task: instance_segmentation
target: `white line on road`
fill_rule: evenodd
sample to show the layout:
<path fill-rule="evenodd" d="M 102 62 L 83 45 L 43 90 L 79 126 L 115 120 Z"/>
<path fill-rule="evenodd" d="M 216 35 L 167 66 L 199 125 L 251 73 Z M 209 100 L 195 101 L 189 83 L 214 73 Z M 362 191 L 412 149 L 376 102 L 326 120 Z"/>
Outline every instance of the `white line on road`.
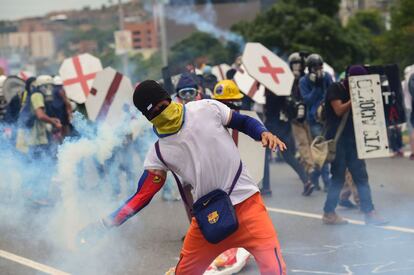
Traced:
<path fill-rule="evenodd" d="M 322 215 L 304 212 L 285 209 L 277 208 L 267 207 L 267 210 L 271 212 L 286 214 L 291 215 L 304 217 L 318 219 L 322 220 Z M 378 226 L 378 228 L 382 228 L 382 229 L 401 232 L 414 234 L 414 229 L 412 228 L 401 227 L 395 226 Z M 363 225 L 365 225 L 365 222 L 357 220 L 350 219 L 346 219 L 350 224 Z"/>
<path fill-rule="evenodd" d="M 0 257 L 19 263 L 26 266 L 48 274 L 59 275 L 70 275 L 70 274 L 51 267 L 41 264 L 29 259 L 13 254 L 3 250 L 0 250 Z"/>

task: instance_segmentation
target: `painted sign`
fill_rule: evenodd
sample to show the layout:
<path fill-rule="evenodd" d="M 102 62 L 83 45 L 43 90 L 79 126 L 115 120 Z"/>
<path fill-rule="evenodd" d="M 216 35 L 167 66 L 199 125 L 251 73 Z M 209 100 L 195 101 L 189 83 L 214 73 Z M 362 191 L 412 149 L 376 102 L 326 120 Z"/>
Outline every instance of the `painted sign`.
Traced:
<path fill-rule="evenodd" d="M 364 75 L 362 76 L 353 76 L 349 78 L 349 84 L 352 103 L 353 118 L 358 157 L 362 159 L 385 157 L 389 157 L 389 149 L 386 124 L 381 89 L 381 84 L 379 75 Z"/>

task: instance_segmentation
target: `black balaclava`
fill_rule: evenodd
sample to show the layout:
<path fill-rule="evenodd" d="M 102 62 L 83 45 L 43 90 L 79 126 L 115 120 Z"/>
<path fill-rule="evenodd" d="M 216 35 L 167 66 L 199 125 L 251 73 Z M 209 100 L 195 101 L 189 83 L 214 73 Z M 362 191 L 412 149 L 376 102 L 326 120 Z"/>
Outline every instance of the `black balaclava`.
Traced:
<path fill-rule="evenodd" d="M 156 81 L 152 80 L 145 80 L 136 86 L 133 96 L 133 101 L 136 108 L 145 116 L 150 120 L 151 119 L 150 114 L 151 109 L 155 106 L 160 102 L 164 100 L 168 100 L 171 101 L 171 98 L 167 91 L 160 86 Z"/>

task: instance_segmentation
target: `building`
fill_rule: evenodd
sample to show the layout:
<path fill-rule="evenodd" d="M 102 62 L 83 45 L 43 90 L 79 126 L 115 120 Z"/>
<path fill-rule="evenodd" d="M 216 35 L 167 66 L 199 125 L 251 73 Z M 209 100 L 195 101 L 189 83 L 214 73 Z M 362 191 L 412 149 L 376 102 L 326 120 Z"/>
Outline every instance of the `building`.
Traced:
<path fill-rule="evenodd" d="M 157 27 L 153 20 L 149 20 L 142 23 L 126 22 L 124 24 L 124 29 L 131 32 L 132 38 L 132 46 L 134 50 L 149 49 L 158 49 L 159 45 L 159 39 Z"/>
<path fill-rule="evenodd" d="M 5 53 L 24 53 L 34 58 L 52 58 L 55 54 L 55 44 L 54 37 L 52 32 L 46 31 L 36 31 L 32 32 L 15 32 L 3 34 L 0 35 L 0 52 Z"/>

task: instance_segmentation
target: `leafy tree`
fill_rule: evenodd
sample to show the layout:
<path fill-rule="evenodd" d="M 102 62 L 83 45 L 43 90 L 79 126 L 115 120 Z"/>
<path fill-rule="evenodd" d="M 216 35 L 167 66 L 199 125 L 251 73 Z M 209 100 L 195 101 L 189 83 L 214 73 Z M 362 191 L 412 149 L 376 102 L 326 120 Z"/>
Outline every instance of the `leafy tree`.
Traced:
<path fill-rule="evenodd" d="M 348 39 L 348 33 L 341 26 L 338 19 L 321 13 L 315 7 L 308 7 L 298 8 L 294 2 L 303 2 L 301 1 L 287 1 L 283 0 L 274 5 L 273 7 L 265 12 L 260 14 L 251 22 L 242 22 L 233 26 L 233 30 L 243 35 L 246 41 L 259 42 L 275 52 L 279 55 L 287 57 L 291 53 L 295 51 L 302 50 L 319 53 L 326 61 L 338 70 L 342 70 L 361 55 L 359 47 L 352 40 Z M 320 1 L 306 1 L 304 2 L 315 3 Z"/>
<path fill-rule="evenodd" d="M 304 8 L 302 7 L 308 8 L 312 8 L 316 9 L 319 13 L 332 17 L 333 17 L 338 13 L 339 7 L 341 0 L 289 0 L 283 0 L 284 2 L 288 2 L 296 6 L 297 7 Z"/>
<path fill-rule="evenodd" d="M 354 55 L 353 63 L 380 63 L 381 58 L 380 49 L 381 37 L 385 32 L 385 23 L 379 11 L 373 10 L 369 10 L 367 11 L 359 11 L 352 17 L 350 19 L 346 27 L 346 31 L 349 39 L 353 42 L 357 50 Z"/>
<path fill-rule="evenodd" d="M 173 67 L 172 71 L 177 71 L 174 69 L 184 67 L 185 65 L 199 57 L 206 57 L 210 63 L 215 64 L 224 62 L 227 63 L 232 63 L 239 51 L 239 45 L 230 42 L 224 43 L 209 34 L 202 32 L 194 32 L 188 37 L 172 46 L 169 58 L 169 64 Z"/>
<path fill-rule="evenodd" d="M 135 82 L 141 81 L 147 79 L 154 79 L 156 80 L 161 79 L 162 60 L 160 52 L 156 52 L 146 59 L 144 57 L 141 53 L 137 54 L 130 59 L 130 63 L 133 70 L 132 81 Z"/>
<path fill-rule="evenodd" d="M 398 63 L 401 69 L 405 68 L 405 67 L 414 63 L 414 52 L 413 48 L 414 42 L 414 1 L 410 0 L 399 0 L 395 6 L 391 9 L 391 30 L 387 31 L 381 41 L 380 45 L 381 55 L 384 62 L 391 63 Z"/>

